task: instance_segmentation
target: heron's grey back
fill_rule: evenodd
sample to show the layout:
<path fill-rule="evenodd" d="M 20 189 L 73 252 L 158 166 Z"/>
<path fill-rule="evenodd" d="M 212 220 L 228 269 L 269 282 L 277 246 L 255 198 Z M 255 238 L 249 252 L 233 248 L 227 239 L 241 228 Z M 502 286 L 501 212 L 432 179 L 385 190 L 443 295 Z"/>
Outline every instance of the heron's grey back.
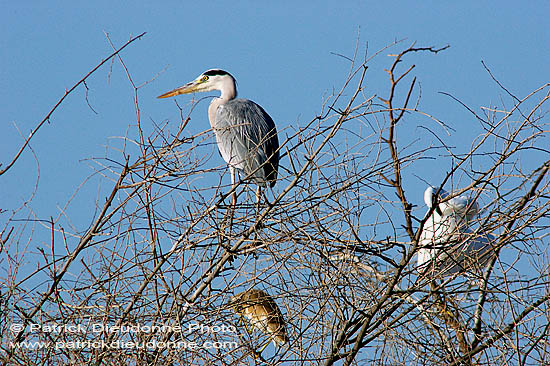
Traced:
<path fill-rule="evenodd" d="M 268 182 L 272 187 L 276 182 L 279 159 L 279 143 L 276 128 L 272 119 L 261 106 L 249 100 L 243 99 L 233 99 L 219 107 L 216 113 L 216 119 L 214 128 L 220 152 L 222 156 L 228 164 L 243 171 L 245 175 L 250 175 L 255 183 L 263 186 Z"/>

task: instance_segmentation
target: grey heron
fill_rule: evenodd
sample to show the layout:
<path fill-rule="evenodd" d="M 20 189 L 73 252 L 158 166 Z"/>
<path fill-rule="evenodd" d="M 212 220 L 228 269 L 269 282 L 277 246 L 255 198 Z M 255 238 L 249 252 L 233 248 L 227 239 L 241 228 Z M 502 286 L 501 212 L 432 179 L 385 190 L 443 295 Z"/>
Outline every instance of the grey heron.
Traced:
<path fill-rule="evenodd" d="M 271 339 L 276 345 L 281 346 L 289 342 L 289 339 L 286 330 L 284 318 L 279 308 L 271 296 L 262 290 L 254 289 L 250 289 L 232 297 L 228 303 L 236 313 L 248 319 L 252 327 L 270 335 Z M 261 352 L 270 343 L 267 342 L 260 351 Z"/>
<path fill-rule="evenodd" d="M 236 179 L 236 170 L 240 171 L 258 185 L 257 198 L 259 201 L 260 187 L 265 187 L 268 183 L 272 188 L 276 183 L 279 161 L 279 143 L 274 122 L 267 112 L 259 105 L 250 100 L 237 98 L 236 82 L 234 77 L 226 71 L 218 69 L 212 69 L 204 72 L 194 80 L 180 87 L 158 96 L 158 98 L 165 98 L 190 93 L 217 90 L 221 92 L 220 96 L 212 100 L 208 109 L 208 115 L 211 127 L 215 133 L 220 154 L 229 166 L 231 175 L 232 189 L 235 185 Z M 234 204 L 237 196 L 233 194 Z"/>
<path fill-rule="evenodd" d="M 492 248 L 492 244 L 495 240 L 494 236 L 481 230 L 472 231 L 468 226 L 470 221 L 479 211 L 479 207 L 474 200 L 464 196 L 452 197 L 445 191 L 441 189 L 437 196 L 436 193 L 438 189 L 434 187 L 428 187 L 424 194 L 424 200 L 430 211 L 436 203 L 431 215 L 426 219 L 420 238 L 420 248 L 417 259 L 418 267 L 422 270 L 429 268 L 431 273 L 441 276 L 448 276 L 465 270 L 480 269 L 484 267 L 491 257 L 490 252 Z"/>

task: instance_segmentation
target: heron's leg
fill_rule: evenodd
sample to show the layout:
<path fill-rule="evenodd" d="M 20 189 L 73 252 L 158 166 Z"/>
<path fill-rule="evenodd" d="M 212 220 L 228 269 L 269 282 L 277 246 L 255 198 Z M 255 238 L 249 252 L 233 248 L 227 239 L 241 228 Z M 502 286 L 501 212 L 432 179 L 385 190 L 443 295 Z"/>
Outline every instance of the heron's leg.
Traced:
<path fill-rule="evenodd" d="M 239 324 L 244 327 L 248 335 L 250 336 L 252 333 L 251 328 L 250 330 L 246 321 L 245 321 L 243 316 L 240 316 L 239 319 Z"/>
<path fill-rule="evenodd" d="M 269 344 L 271 341 L 272 340 L 268 340 L 265 344 L 266 345 L 263 345 L 261 349 L 257 351 L 257 352 L 261 354 Z"/>
<path fill-rule="evenodd" d="M 237 202 L 236 187 L 236 171 L 234 167 L 230 166 L 231 184 L 231 189 L 234 189 L 232 196 L 232 202 L 233 206 L 235 206 Z"/>
<path fill-rule="evenodd" d="M 247 333 L 251 336 L 253 330 L 251 325 L 249 329 L 249 327 L 247 322 L 245 321 L 243 316 L 239 316 L 239 323 L 244 326 L 245 329 Z M 261 354 L 261 353 L 265 348 L 267 344 L 269 344 L 269 340 L 266 345 L 264 345 L 260 351 L 257 351 L 253 349 L 251 349 L 252 352 L 255 357 L 265 363 L 266 362 L 263 358 Z"/>
<path fill-rule="evenodd" d="M 257 213 L 259 214 L 261 208 L 260 204 L 261 198 L 261 187 L 259 186 L 258 185 L 256 191 L 256 195 Z"/>
<path fill-rule="evenodd" d="M 236 182 L 235 175 L 235 168 L 230 165 L 229 170 L 231 178 L 231 189 L 234 190 L 232 194 L 232 203 L 228 210 L 227 210 L 224 218 L 224 222 L 227 222 L 228 219 L 228 232 L 229 230 L 228 236 L 226 239 L 228 243 L 225 247 L 227 251 L 231 246 L 229 242 L 232 235 L 233 219 L 237 199 L 236 190 L 235 192 L 236 185 L 235 180 Z M 233 262 L 232 256 L 229 263 Z"/>
<path fill-rule="evenodd" d="M 260 215 L 261 207 L 261 187 L 257 185 L 256 194 L 256 218 L 257 220 Z M 253 245 L 255 246 L 259 245 L 257 230 L 254 230 L 253 239 Z M 260 225 L 256 227 L 261 229 L 261 222 Z"/>
<path fill-rule="evenodd" d="M 437 288 L 437 284 L 435 280 L 430 281 L 430 286 L 432 293 L 433 298 L 434 296 L 434 303 L 435 307 L 439 313 L 439 315 L 445 319 L 453 319 L 454 317 L 453 313 L 449 310 L 449 306 L 448 301 L 452 306 L 454 303 L 445 292 L 441 292 Z"/>

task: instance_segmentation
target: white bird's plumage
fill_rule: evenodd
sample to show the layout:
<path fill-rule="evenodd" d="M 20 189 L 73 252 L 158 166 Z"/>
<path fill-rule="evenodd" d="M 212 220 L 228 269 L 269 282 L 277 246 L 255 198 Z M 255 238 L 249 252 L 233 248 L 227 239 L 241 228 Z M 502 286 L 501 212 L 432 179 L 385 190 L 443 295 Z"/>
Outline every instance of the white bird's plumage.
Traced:
<path fill-rule="evenodd" d="M 440 194 L 436 195 L 438 188 L 430 186 L 424 191 L 424 201 L 429 208 L 431 209 L 436 199 L 439 207 L 435 210 L 437 214 L 444 216 L 452 215 L 457 218 L 468 223 L 475 215 L 479 213 L 479 208 L 476 201 L 465 196 L 458 196 L 449 198 L 449 193 L 442 189 L 438 189 Z"/>
<path fill-rule="evenodd" d="M 424 194 L 424 201 L 430 210 L 437 203 L 430 216 L 426 220 L 420 238 L 420 248 L 417 259 L 418 267 L 421 272 L 427 271 L 436 276 L 447 276 L 467 270 L 480 270 L 486 265 L 492 254 L 492 244 L 495 240 L 494 236 L 479 229 L 474 231 L 469 228 L 469 223 L 479 211 L 479 207 L 474 200 L 464 196 L 452 197 L 445 191 L 440 189 L 437 196 L 438 188 L 428 187 Z"/>

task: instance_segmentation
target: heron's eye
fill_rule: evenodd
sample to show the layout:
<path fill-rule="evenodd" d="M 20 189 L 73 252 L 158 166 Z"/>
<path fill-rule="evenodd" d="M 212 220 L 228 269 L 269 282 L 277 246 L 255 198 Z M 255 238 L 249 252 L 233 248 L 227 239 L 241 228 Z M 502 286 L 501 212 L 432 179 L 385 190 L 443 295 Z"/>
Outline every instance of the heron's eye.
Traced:
<path fill-rule="evenodd" d="M 205 75 L 202 77 L 202 81 L 204 82 L 208 81 L 209 77 Z"/>

